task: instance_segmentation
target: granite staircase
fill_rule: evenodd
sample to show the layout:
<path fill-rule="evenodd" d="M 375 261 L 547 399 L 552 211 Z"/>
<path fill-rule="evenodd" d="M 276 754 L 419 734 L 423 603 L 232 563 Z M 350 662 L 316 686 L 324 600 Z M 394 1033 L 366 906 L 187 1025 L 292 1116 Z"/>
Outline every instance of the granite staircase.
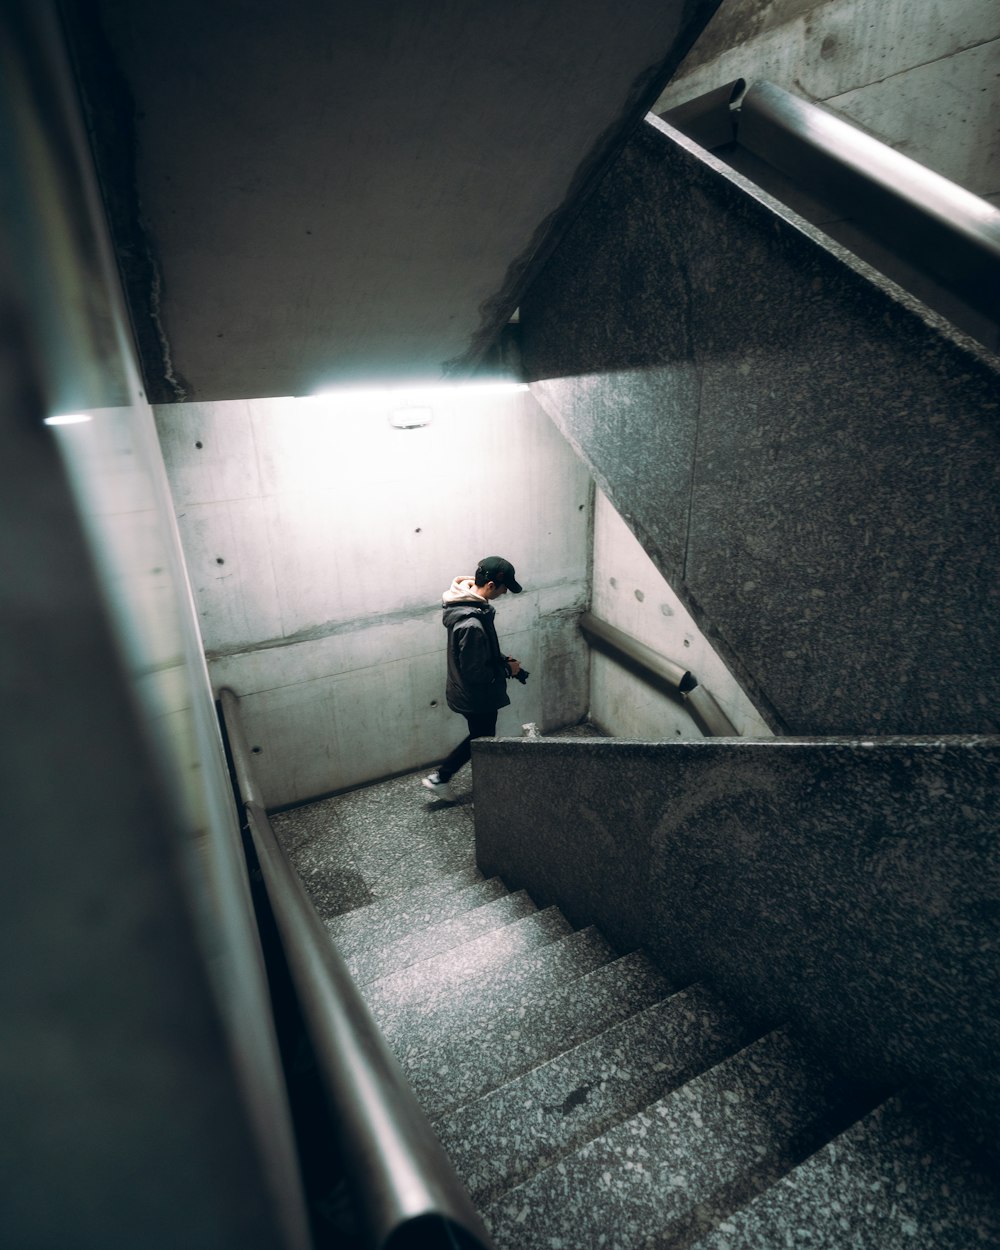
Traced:
<path fill-rule="evenodd" d="M 595 928 L 573 929 L 556 907 L 537 908 L 530 898 L 467 866 L 398 894 L 331 916 L 326 924 L 500 1250 L 660 1247 L 734 1250 L 738 1247 L 869 1247 L 885 1250 L 1000 1245 L 1000 1210 L 989 1180 L 979 1175 L 914 1093 L 890 1096 L 857 1086 L 829 1068 L 786 1028 L 740 1018 L 705 985 L 676 985 L 640 951 L 615 952 Z"/>

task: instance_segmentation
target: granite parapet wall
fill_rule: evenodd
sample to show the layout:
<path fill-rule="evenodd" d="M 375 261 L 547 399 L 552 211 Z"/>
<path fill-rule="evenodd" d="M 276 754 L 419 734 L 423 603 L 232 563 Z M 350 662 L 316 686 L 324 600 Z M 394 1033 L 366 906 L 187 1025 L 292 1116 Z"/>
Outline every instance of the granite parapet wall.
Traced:
<path fill-rule="evenodd" d="M 994 733 L 1000 728 L 1000 578 L 998 572 L 1000 517 L 1000 362 L 838 245 L 657 119 L 649 118 L 584 207 L 521 303 L 521 346 L 526 373 L 538 398 L 776 730 L 795 734 Z"/>
<path fill-rule="evenodd" d="M 477 861 L 486 875 L 500 875 L 510 889 L 526 888 L 539 906 L 558 904 L 574 925 L 597 924 L 619 949 L 643 946 L 675 985 L 706 979 L 762 1023 L 794 1022 L 844 1068 L 873 1083 L 899 1087 L 916 1083 L 983 1141 L 993 1135 L 1000 1110 L 1000 858 L 996 840 L 1000 738 L 715 739 L 650 744 L 608 740 L 481 740 L 473 745 Z"/>

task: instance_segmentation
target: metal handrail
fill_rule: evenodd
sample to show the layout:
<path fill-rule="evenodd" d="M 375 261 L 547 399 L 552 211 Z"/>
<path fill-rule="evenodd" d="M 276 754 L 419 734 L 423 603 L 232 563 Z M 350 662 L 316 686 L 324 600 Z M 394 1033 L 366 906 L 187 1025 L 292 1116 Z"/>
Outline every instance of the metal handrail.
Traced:
<path fill-rule="evenodd" d="M 658 689 L 666 689 L 681 699 L 687 706 L 692 718 L 706 736 L 719 737 L 739 737 L 737 730 L 708 690 L 700 686 L 695 676 L 683 666 L 662 656 L 654 650 L 587 611 L 580 617 L 580 628 L 589 640 L 597 642 L 648 684 Z"/>
<path fill-rule="evenodd" d="M 253 773 L 251 757 L 242 728 L 236 693 L 224 688 L 220 700 L 238 786 L 274 919 L 339 1137 L 340 1154 L 372 1247 L 406 1244 L 406 1230 L 411 1227 L 422 1245 L 431 1245 L 432 1223 L 440 1224 L 441 1245 L 469 1250 L 494 1250 L 491 1239 L 354 982 L 271 827 Z"/>
<path fill-rule="evenodd" d="M 837 116 L 767 81 L 754 83 L 741 98 L 738 126 L 738 142 L 817 194 L 848 211 L 899 254 L 907 256 L 974 308 L 996 320 L 1000 314 L 1000 209 Z"/>
<path fill-rule="evenodd" d="M 861 223 L 869 234 L 992 321 L 1000 320 L 1000 209 L 860 129 L 849 121 L 764 79 L 747 86 L 741 78 L 658 116 L 708 148 L 736 143 L 791 179 L 810 194 Z"/>

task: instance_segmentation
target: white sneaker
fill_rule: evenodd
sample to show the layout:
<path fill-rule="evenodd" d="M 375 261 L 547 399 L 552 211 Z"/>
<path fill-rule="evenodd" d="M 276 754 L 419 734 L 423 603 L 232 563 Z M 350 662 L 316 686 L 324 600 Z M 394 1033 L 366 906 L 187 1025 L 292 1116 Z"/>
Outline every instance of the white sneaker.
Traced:
<path fill-rule="evenodd" d="M 436 770 L 428 776 L 422 779 L 422 785 L 432 791 L 440 798 L 448 800 L 452 798 L 449 781 L 441 779 L 438 772 Z"/>

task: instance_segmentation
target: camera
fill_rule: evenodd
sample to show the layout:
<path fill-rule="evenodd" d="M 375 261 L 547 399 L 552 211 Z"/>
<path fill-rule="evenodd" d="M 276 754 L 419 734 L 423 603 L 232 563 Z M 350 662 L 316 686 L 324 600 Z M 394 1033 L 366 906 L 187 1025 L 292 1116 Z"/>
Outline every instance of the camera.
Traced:
<path fill-rule="evenodd" d="M 506 666 L 506 672 L 508 677 L 512 676 L 523 685 L 525 685 L 530 674 L 527 670 L 522 667 L 516 674 L 512 674 L 509 662 Z"/>

